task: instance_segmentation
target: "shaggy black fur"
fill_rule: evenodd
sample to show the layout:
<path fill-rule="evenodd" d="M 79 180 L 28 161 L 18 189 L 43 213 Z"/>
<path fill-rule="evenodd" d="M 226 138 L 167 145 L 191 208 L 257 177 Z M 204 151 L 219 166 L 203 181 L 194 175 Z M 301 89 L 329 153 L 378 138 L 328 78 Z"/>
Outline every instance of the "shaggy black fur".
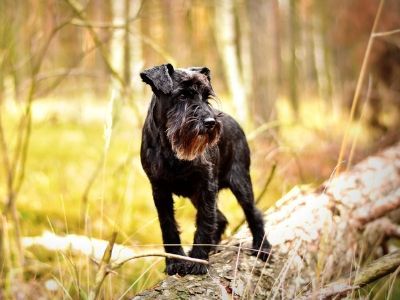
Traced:
<path fill-rule="evenodd" d="M 152 185 L 153 197 L 157 210 L 166 252 L 185 255 L 181 245 L 178 228 L 174 217 L 173 194 L 190 198 L 197 211 L 194 245 L 188 256 L 207 260 L 212 245 L 219 242 L 228 222 L 217 206 L 217 196 L 219 189 L 230 188 L 243 209 L 253 237 L 254 254 L 266 261 L 270 246 L 264 235 L 264 225 L 262 215 L 255 206 L 249 170 L 250 164 L 250 153 L 243 130 L 232 117 L 213 108 L 208 101 L 215 96 L 210 81 L 210 72 L 208 68 L 174 69 L 172 65 L 166 64 L 146 70 L 140 74 L 143 81 L 152 87 L 153 95 L 142 133 L 141 160 L 144 169 Z M 166 259 L 166 270 L 168 274 L 203 274 L 207 272 L 206 265 L 174 259 Z"/>

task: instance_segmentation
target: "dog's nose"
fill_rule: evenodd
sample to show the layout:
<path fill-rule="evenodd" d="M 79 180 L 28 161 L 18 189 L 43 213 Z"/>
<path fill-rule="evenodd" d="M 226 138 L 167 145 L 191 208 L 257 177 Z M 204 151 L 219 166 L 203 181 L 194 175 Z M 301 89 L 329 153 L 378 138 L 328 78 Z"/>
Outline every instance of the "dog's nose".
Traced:
<path fill-rule="evenodd" d="M 214 128 L 215 124 L 216 124 L 216 120 L 213 118 L 209 117 L 209 118 L 204 119 L 204 125 L 207 129 L 211 129 Z"/>

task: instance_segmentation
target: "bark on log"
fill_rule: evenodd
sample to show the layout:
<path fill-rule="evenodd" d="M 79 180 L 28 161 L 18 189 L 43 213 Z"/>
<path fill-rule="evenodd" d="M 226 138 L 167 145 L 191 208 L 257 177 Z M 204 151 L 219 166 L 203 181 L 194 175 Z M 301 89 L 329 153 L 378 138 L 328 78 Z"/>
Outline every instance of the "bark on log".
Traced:
<path fill-rule="evenodd" d="M 273 247 L 272 259 L 265 263 L 248 254 L 244 248 L 251 246 L 251 236 L 247 228 L 243 228 L 220 247 L 218 253 L 211 255 L 209 273 L 203 276 L 169 276 L 155 287 L 134 297 L 134 299 L 248 299 L 290 299 L 299 298 L 320 290 L 329 283 L 348 274 L 356 272 L 362 263 L 383 255 L 385 247 L 381 247 L 390 235 L 396 236 L 400 233 L 399 226 L 390 220 L 391 212 L 400 208 L 400 143 L 399 143 L 359 163 L 350 171 L 328 180 L 317 189 L 311 192 L 295 188 L 265 213 L 267 236 Z"/>

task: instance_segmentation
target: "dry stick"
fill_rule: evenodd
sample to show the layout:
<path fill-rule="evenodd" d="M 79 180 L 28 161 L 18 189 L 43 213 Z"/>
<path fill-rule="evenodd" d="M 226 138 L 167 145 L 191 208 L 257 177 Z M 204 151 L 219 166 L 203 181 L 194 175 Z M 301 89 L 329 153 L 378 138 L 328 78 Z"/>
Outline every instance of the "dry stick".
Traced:
<path fill-rule="evenodd" d="M 89 25 L 94 28 L 102 29 L 106 29 L 125 30 L 126 26 L 127 22 L 128 24 L 135 21 L 139 18 L 139 14 L 137 14 L 137 15 L 131 18 L 124 22 L 118 23 L 111 23 L 99 22 L 87 21 L 83 21 L 80 19 L 73 19 L 70 24 L 80 27 L 86 27 Z"/>
<path fill-rule="evenodd" d="M 360 270 L 357 274 L 352 275 L 350 281 L 353 284 L 348 284 L 349 280 L 348 278 L 343 278 L 335 282 L 328 285 L 324 288 L 319 291 L 309 294 L 300 299 L 323 299 L 343 294 L 358 289 L 379 279 L 387 275 L 392 273 L 398 269 L 400 265 L 400 250 L 397 250 L 374 261 L 362 268 Z"/>
<path fill-rule="evenodd" d="M 394 30 L 382 32 L 373 33 L 373 37 L 383 37 L 396 34 L 400 34 L 400 29 L 396 29 Z"/>
<path fill-rule="evenodd" d="M 139 7 L 137 11 L 135 16 L 127 19 L 123 22 L 119 24 L 117 23 L 112 23 L 96 22 L 92 22 L 88 20 L 85 20 L 87 21 L 72 19 L 71 24 L 78 26 L 86 27 L 88 23 L 90 26 L 94 28 L 105 29 L 126 29 L 127 25 L 132 22 L 137 21 L 140 16 L 141 12 L 143 8 L 143 2 L 145 1 L 140 1 Z"/>
<path fill-rule="evenodd" d="M 275 174 L 277 163 L 275 162 L 271 168 L 269 175 L 264 185 L 262 190 L 255 200 L 255 204 L 258 204 L 261 200 L 266 192 Z M 243 219 L 239 224 L 235 226 L 235 227 L 232 231 L 233 234 L 237 232 L 241 226 L 245 223 L 245 219 Z"/>
<path fill-rule="evenodd" d="M 170 253 L 148 253 L 146 254 L 136 255 L 124 260 L 121 262 L 112 266 L 112 270 L 118 269 L 122 266 L 127 262 L 135 259 L 149 257 L 162 257 L 178 259 L 207 265 L 210 263 L 207 260 L 199 259 L 186 256 L 178 255 Z"/>
<path fill-rule="evenodd" d="M 95 278 L 95 283 L 92 289 L 90 290 L 88 298 L 90 300 L 94 300 L 98 298 L 101 287 L 107 275 L 110 273 L 111 269 L 110 262 L 112 255 L 112 253 L 115 242 L 117 236 L 117 232 L 113 232 L 113 233 L 106 249 L 104 252 L 102 259 L 100 263 L 98 271 Z"/>
<path fill-rule="evenodd" d="M 400 250 L 397 250 L 374 261 L 369 264 L 358 273 L 355 278 L 353 284 L 361 287 L 375 281 L 380 278 L 385 276 L 395 271 L 400 265 Z"/>
<path fill-rule="evenodd" d="M 350 114 L 344 134 L 337 163 L 337 167 L 335 172 L 335 176 L 339 175 L 341 162 L 343 159 L 345 150 L 347 146 L 349 130 L 350 125 L 354 117 L 355 111 L 361 90 L 362 84 L 365 76 L 367 65 L 372 47 L 375 32 L 379 21 L 384 1 L 385 0 L 380 0 L 379 6 L 375 18 L 371 32 L 368 42 L 367 47 L 362 64 L 356 87 L 355 93 L 353 99 Z"/>
<path fill-rule="evenodd" d="M 208 265 L 208 261 L 179 255 L 168 253 L 151 253 L 133 256 L 119 263 L 115 264 L 111 264 L 112 253 L 115 242 L 117 236 L 117 232 L 113 232 L 113 233 L 107 247 L 99 264 L 99 268 L 95 278 L 95 283 L 92 289 L 90 290 L 88 299 L 93 300 L 97 299 L 102 285 L 107 275 L 117 269 L 124 265 L 128 261 L 140 258 L 149 257 L 165 257 L 184 260 Z M 96 265 L 98 263 L 95 261 Z"/>
<path fill-rule="evenodd" d="M 358 124 L 358 128 L 356 135 L 353 140 L 352 143 L 349 156 L 347 163 L 347 171 L 351 166 L 351 164 L 354 156 L 355 150 L 357 144 L 360 131 L 360 124 Z M 371 94 L 373 79 L 370 75 L 368 82 L 368 85 L 366 98 L 363 105 L 360 116 L 359 121 L 360 123 L 363 118 L 364 117 L 367 104 L 369 101 Z"/>

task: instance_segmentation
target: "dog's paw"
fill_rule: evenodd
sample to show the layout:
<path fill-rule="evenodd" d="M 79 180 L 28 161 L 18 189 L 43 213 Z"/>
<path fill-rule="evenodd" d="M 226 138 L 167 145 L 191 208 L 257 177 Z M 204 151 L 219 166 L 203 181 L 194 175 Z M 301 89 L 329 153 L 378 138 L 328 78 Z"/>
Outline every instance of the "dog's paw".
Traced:
<path fill-rule="evenodd" d="M 169 275 L 173 275 L 178 274 L 183 267 L 182 266 L 183 261 L 182 260 L 174 259 L 167 259 L 166 262 L 166 266 L 165 273 L 167 273 Z"/>
<path fill-rule="evenodd" d="M 262 260 L 265 261 L 270 257 L 271 253 L 271 246 L 267 240 L 265 239 L 261 246 L 261 242 L 259 242 L 253 241 L 253 245 L 252 247 L 251 254 L 254 256 L 256 256 Z"/>
<path fill-rule="evenodd" d="M 180 276 L 191 275 L 202 275 L 207 273 L 207 268 L 205 264 L 198 263 L 189 261 L 177 260 L 173 259 L 175 260 L 169 260 L 166 267 L 166 272 L 168 275 L 172 275 L 179 274 Z"/>
<path fill-rule="evenodd" d="M 179 275 L 183 276 L 191 274 L 192 275 L 202 275 L 207 273 L 207 266 L 204 264 L 189 261 L 185 261 L 183 264 L 183 266 L 178 273 Z"/>

